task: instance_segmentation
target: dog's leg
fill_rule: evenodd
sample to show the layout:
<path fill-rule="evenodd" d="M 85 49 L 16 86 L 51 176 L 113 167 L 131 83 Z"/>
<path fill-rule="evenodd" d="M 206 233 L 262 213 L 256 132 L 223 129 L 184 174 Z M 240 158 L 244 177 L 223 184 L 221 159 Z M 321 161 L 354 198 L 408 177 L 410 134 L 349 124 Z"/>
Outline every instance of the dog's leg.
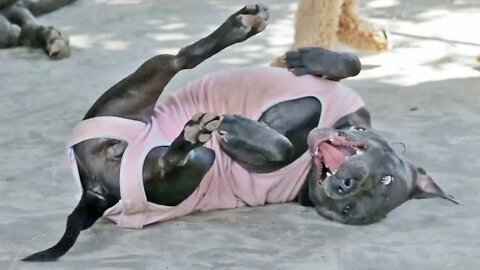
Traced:
<path fill-rule="evenodd" d="M 183 201 L 191 195 L 199 185 L 205 175 L 211 167 L 215 159 L 215 154 L 213 150 L 202 146 L 212 137 L 212 133 L 218 129 L 222 120 L 222 116 L 210 113 L 197 113 L 186 124 L 182 131 L 168 148 L 160 147 L 153 149 L 148 155 L 144 165 L 144 184 L 147 197 L 149 201 L 157 204 L 173 206 L 177 205 Z"/>
<path fill-rule="evenodd" d="M 224 115 L 221 126 L 218 130 L 222 138 L 220 144 L 223 151 L 249 171 L 258 172 L 270 172 L 284 165 L 289 159 L 293 152 L 293 147 L 291 142 L 283 135 L 263 123 L 248 119 L 239 115 Z"/>
<path fill-rule="evenodd" d="M 321 104 L 314 98 L 309 97 L 280 103 L 273 106 L 264 112 L 258 122 L 238 115 L 224 115 L 218 131 L 222 138 L 220 142 L 223 151 L 249 171 L 261 173 L 275 171 L 287 165 L 305 153 L 308 149 L 307 138 L 310 131 L 317 126 L 322 110 Z M 348 128 L 355 126 L 366 128 L 371 127 L 370 114 L 364 107 L 340 119 L 334 124 L 334 128 Z M 292 111 L 299 112 L 292 115 Z"/>
<path fill-rule="evenodd" d="M 356 76 L 361 70 L 361 62 L 355 54 L 343 52 L 337 52 L 317 47 L 309 47 L 307 48 L 301 48 L 287 53 L 285 61 L 287 68 L 295 74 L 300 76 L 308 74 L 325 78 L 331 80 L 337 81 L 349 77 Z"/>
<path fill-rule="evenodd" d="M 6 48 L 13 47 L 17 45 L 20 37 L 20 31 L 21 33 L 20 27 L 14 24 L 12 24 L 0 13 L 0 48 Z"/>
<path fill-rule="evenodd" d="M 181 133 L 172 143 L 160 161 L 160 166 L 164 171 L 163 175 L 172 169 L 174 167 L 184 166 L 188 160 L 189 153 L 194 149 L 202 145 L 211 139 L 212 136 L 212 132 L 218 129 L 222 120 L 222 116 L 209 113 L 198 113 L 193 116 L 191 120 L 187 122 L 184 129 Z"/>
<path fill-rule="evenodd" d="M 383 27 L 375 24 L 359 16 L 357 10 L 357 4 L 358 0 L 344 0 L 341 14 L 339 18 L 339 24 L 337 34 L 338 39 L 340 42 L 356 49 L 368 52 L 380 52 L 388 50 L 390 46 L 389 35 L 387 30 Z"/>
<path fill-rule="evenodd" d="M 202 62 L 230 45 L 241 42 L 258 33 L 265 29 L 268 16 L 268 12 L 267 8 L 261 5 L 248 5 L 232 15 L 215 31 L 207 37 L 181 49 L 177 55 L 159 55 L 152 58 L 143 64 L 132 74 L 112 87 L 97 100 L 84 118 L 89 118 L 97 116 L 115 116 L 148 122 L 150 121 L 150 116 L 159 97 L 168 83 L 175 74 L 181 70 L 194 68 Z"/>
<path fill-rule="evenodd" d="M 24 45 L 43 48 L 47 54 L 52 59 L 61 59 L 69 56 L 70 52 L 69 41 L 67 37 L 52 27 L 46 27 L 38 24 L 35 18 L 29 10 L 21 5 L 16 4 L 2 10 L 4 16 L 13 23 L 19 25 L 21 28 L 20 44 Z"/>
<path fill-rule="evenodd" d="M 35 16 L 37 16 L 48 13 L 68 5 L 78 0 L 22 0 L 22 4 Z"/>

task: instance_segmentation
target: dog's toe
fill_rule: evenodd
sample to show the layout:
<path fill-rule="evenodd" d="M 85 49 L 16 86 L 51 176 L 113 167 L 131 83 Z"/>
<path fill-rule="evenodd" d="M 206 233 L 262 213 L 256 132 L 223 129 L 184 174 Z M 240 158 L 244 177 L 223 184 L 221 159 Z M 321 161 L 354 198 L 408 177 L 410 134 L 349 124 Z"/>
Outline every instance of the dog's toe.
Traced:
<path fill-rule="evenodd" d="M 284 59 L 284 63 L 287 69 L 291 71 L 293 73 L 298 76 L 305 75 L 307 72 L 304 65 L 304 60 L 303 55 L 301 52 L 297 51 L 291 51 L 286 54 L 286 55 Z"/>
<path fill-rule="evenodd" d="M 216 131 L 220 127 L 222 120 L 222 116 L 216 114 L 210 113 L 196 113 L 187 124 L 184 129 L 184 136 L 185 140 L 195 144 L 200 143 L 204 143 L 210 140 L 212 136 L 212 132 Z"/>

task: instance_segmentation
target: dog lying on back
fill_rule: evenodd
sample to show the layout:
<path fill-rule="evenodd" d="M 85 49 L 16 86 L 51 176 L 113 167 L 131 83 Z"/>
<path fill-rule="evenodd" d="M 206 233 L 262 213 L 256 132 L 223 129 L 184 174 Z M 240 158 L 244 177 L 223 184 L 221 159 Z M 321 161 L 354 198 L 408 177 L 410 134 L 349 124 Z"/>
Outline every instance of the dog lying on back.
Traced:
<path fill-rule="evenodd" d="M 409 199 L 437 197 L 456 202 L 451 196 L 445 194 L 423 169 L 418 167 L 394 149 L 388 141 L 370 128 L 370 117 L 360 97 L 349 88 L 335 81 L 358 74 L 362 65 L 354 54 L 334 52 L 319 48 L 306 48 L 288 53 L 285 62 L 290 71 L 278 68 L 248 68 L 212 74 L 157 102 L 165 87 L 178 71 L 192 68 L 229 46 L 243 41 L 265 29 L 268 18 L 268 9 L 261 5 L 248 5 L 232 15 L 212 34 L 182 49 L 175 55 L 158 55 L 143 63 L 136 71 L 119 82 L 101 96 L 74 129 L 68 151 L 73 172 L 82 189 L 82 195 L 77 206 L 68 217 L 65 232 L 59 242 L 50 248 L 27 257 L 24 261 L 52 261 L 64 255 L 74 244 L 81 231 L 91 227 L 99 217 L 105 216 L 124 228 L 141 228 L 145 225 L 174 218 L 194 212 L 295 201 L 302 205 L 314 207 L 321 216 L 346 224 L 370 224 L 384 218 L 389 212 Z"/>
<path fill-rule="evenodd" d="M 60 59 L 68 57 L 70 53 L 69 41 L 68 37 L 52 27 L 46 27 L 38 24 L 35 17 L 56 10 L 77 0 L 0 0 L 0 49 L 13 47 L 20 45 L 42 48 L 51 59 Z"/>

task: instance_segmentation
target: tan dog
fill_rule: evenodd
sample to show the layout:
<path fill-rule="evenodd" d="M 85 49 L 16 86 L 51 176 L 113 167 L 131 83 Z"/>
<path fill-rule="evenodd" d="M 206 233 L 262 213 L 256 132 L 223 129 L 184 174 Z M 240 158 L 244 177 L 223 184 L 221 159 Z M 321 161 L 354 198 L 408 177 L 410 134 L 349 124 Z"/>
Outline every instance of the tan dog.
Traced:
<path fill-rule="evenodd" d="M 383 28 L 370 23 L 357 15 L 357 0 L 299 0 L 298 7 L 295 16 L 295 34 L 292 49 L 303 47 L 319 47 L 331 49 L 338 43 L 342 43 L 362 51 L 377 52 L 386 51 L 389 47 L 389 43 L 387 31 Z M 280 56 L 273 61 L 272 66 L 284 67 L 283 56 Z"/>

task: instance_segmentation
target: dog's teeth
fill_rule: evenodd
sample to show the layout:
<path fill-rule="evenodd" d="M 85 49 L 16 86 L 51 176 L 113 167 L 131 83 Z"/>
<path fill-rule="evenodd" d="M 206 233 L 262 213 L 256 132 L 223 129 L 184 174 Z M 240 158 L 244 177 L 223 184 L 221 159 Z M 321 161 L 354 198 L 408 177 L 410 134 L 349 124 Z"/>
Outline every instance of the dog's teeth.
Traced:
<path fill-rule="evenodd" d="M 356 150 L 356 155 L 359 155 L 364 153 L 364 151 L 362 150 Z"/>
<path fill-rule="evenodd" d="M 327 177 L 330 177 L 332 174 L 330 172 L 326 172 Z"/>
<path fill-rule="evenodd" d="M 317 155 L 319 154 L 319 147 L 316 147 L 315 152 L 314 154 Z"/>
<path fill-rule="evenodd" d="M 335 174 L 336 174 L 337 170 L 336 170 L 332 173 Z"/>

